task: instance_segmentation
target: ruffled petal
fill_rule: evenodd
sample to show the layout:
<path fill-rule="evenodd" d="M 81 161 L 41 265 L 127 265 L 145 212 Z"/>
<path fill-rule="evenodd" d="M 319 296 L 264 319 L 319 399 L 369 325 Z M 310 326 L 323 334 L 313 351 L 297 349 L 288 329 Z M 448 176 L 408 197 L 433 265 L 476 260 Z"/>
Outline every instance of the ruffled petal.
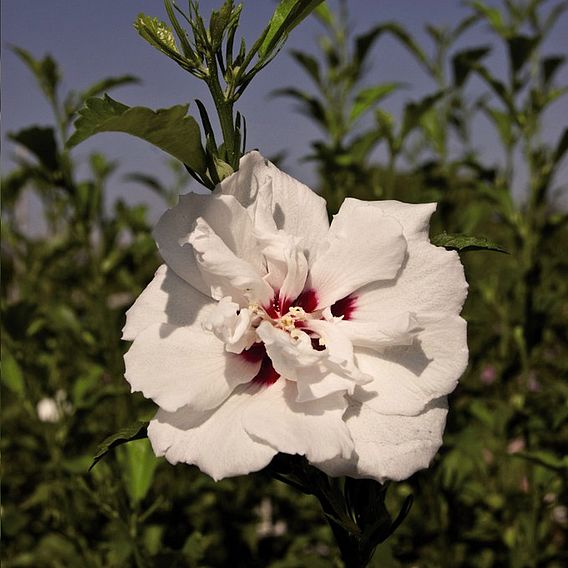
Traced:
<path fill-rule="evenodd" d="M 351 460 L 337 458 L 316 465 L 331 476 L 347 475 L 362 478 L 374 478 L 381 482 L 388 480 L 405 480 L 418 470 L 428 467 L 442 443 L 442 438 L 447 412 L 446 398 L 443 397 L 430 402 L 418 416 L 382 415 L 365 404 L 353 403 L 345 414 L 344 418 L 355 445 L 355 458 Z"/>
<path fill-rule="evenodd" d="M 194 229 L 188 236 L 188 242 L 192 245 L 199 268 L 204 281 L 210 286 L 210 293 L 212 297 L 219 300 L 226 296 L 230 296 L 246 304 L 241 298 L 246 298 L 250 301 L 257 301 L 265 305 L 269 304 L 273 296 L 273 291 L 269 284 L 264 280 L 258 270 L 246 260 L 235 255 L 231 250 L 204 219 L 198 217 Z"/>
<path fill-rule="evenodd" d="M 305 332 L 297 330 L 294 338 L 284 331 L 275 327 L 266 321 L 261 323 L 257 329 L 257 335 L 265 345 L 266 351 L 275 369 L 280 375 L 292 380 L 298 380 L 303 376 L 302 371 L 311 369 L 317 366 L 320 361 L 325 357 L 324 353 L 313 348 L 309 337 Z"/>
<path fill-rule="evenodd" d="M 148 427 L 148 436 L 156 456 L 165 456 L 168 461 L 173 464 L 180 462 L 196 465 L 215 480 L 233 476 L 246 474 L 265 468 L 278 451 L 267 444 L 254 441 L 243 427 L 243 419 L 249 414 L 251 405 L 268 390 L 260 385 L 249 384 L 238 387 L 222 405 L 211 411 L 197 412 L 187 407 L 181 408 L 175 412 L 159 411 Z"/>
<path fill-rule="evenodd" d="M 297 402 L 297 392 L 295 382 L 280 380 L 255 397 L 243 419 L 244 428 L 254 440 L 268 444 L 276 450 L 283 453 L 305 455 L 309 461 L 323 461 L 338 457 L 349 459 L 353 452 L 353 444 L 342 417 L 347 405 L 345 397 L 339 394 L 331 395 L 315 401 L 301 403 Z"/>
<path fill-rule="evenodd" d="M 316 194 L 306 186 L 278 169 L 258 152 L 252 150 L 241 158 L 239 170 L 221 182 L 214 193 L 232 195 L 250 212 L 252 218 L 255 219 L 255 210 L 259 199 L 258 195 L 260 191 L 272 191 L 272 211 L 277 229 L 283 230 L 287 233 L 302 238 L 306 252 L 316 250 L 328 231 L 329 226 L 325 200 Z"/>
<path fill-rule="evenodd" d="M 211 298 L 203 295 L 180 278 L 172 269 L 163 264 L 156 272 L 154 278 L 126 313 L 126 323 L 123 329 L 122 339 L 132 341 L 140 332 L 156 323 L 167 323 L 178 326 L 187 326 L 192 324 L 199 318 L 202 311 L 209 306 L 213 305 Z"/>
<path fill-rule="evenodd" d="M 376 282 L 357 290 L 356 308 L 351 315 L 352 321 L 370 321 L 375 322 L 387 320 L 405 312 L 459 315 L 466 297 L 468 286 L 465 279 L 463 267 L 456 251 L 449 251 L 431 244 L 428 239 L 428 220 L 434 209 L 434 204 L 410 205 L 397 202 L 377 202 L 375 207 L 384 210 L 390 215 L 395 215 L 404 228 L 404 233 L 408 243 L 408 249 L 403 268 L 394 282 Z M 347 207 L 354 207 L 353 200 L 346 200 Z"/>
<path fill-rule="evenodd" d="M 362 389 L 355 392 L 354 397 L 378 412 L 386 414 L 419 415 L 430 401 L 452 392 L 467 365 L 468 353 L 466 338 L 466 322 L 458 316 L 435 319 L 423 316 L 418 319 L 418 323 L 423 329 L 412 345 L 408 346 L 392 347 L 380 353 L 367 349 L 356 349 L 356 358 L 358 366 L 362 371 L 372 376 L 374 380 Z"/>
<path fill-rule="evenodd" d="M 384 318 L 376 322 L 348 321 L 337 318 L 334 323 L 341 332 L 356 346 L 374 349 L 381 349 L 391 346 L 411 345 L 414 341 L 421 329 L 415 314 L 408 312 L 404 312 L 389 318 Z"/>
<path fill-rule="evenodd" d="M 341 208 L 334 218 L 324 245 L 311 266 L 307 287 L 315 291 L 319 308 L 324 308 L 347 296 L 354 291 L 372 282 L 383 281 L 391 282 L 398 274 L 406 254 L 406 244 L 401 225 L 395 218 L 384 215 L 379 209 L 362 202 L 358 207 Z"/>
<path fill-rule="evenodd" d="M 178 327 L 168 324 L 156 324 L 146 329 L 139 334 L 125 357 L 125 377 L 132 387 L 132 391 L 141 391 L 145 397 L 153 399 L 162 409 L 172 412 L 186 405 L 198 410 L 211 409 L 223 402 L 237 385 L 248 382 L 256 375 L 260 367 L 260 361 L 252 362 L 239 355 L 226 352 L 224 344 L 211 333 L 202 329 L 201 322 L 187 327 Z"/>
<path fill-rule="evenodd" d="M 161 256 L 165 261 L 178 275 L 204 294 L 210 295 L 209 285 L 204 282 L 195 259 L 193 250 L 186 237 L 193 231 L 197 218 L 202 218 L 218 236 L 232 253 L 246 261 L 259 271 L 263 271 L 264 263 L 253 233 L 252 221 L 248 213 L 234 197 L 223 195 L 205 195 L 190 193 L 180 196 L 178 204 L 163 214 L 153 232 Z"/>

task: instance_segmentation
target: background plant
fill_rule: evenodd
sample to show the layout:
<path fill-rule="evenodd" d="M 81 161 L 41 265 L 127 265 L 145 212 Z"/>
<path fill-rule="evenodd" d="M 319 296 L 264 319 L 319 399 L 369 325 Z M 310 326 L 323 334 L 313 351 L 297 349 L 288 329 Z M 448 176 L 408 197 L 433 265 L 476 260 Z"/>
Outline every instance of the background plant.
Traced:
<path fill-rule="evenodd" d="M 556 141 L 545 132 L 543 120 L 565 89 L 557 80 L 565 56 L 545 53 L 542 46 L 565 4 L 505 2 L 499 9 L 473 1 L 470 16 L 451 31 L 430 27 L 431 46 L 421 46 L 397 22 L 380 23 L 355 38 L 344 25 L 346 15 L 319 8 L 324 30 L 320 53 L 292 54 L 313 79 L 314 92 L 287 91 L 322 128 L 322 137 L 314 142 L 311 158 L 318 164 L 320 187 L 333 213 L 344 196 L 440 202 L 433 231 L 485 235 L 510 253 L 463 254 L 471 289 L 466 311 L 470 331 L 471 365 L 454 396 L 444 446 L 432 469 L 391 487 L 386 501 L 392 510 L 399 510 L 410 493 L 416 500 L 406 522 L 379 549 L 373 560 L 376 566 L 563 566 L 566 561 L 567 398 L 567 264 L 560 244 L 567 239 L 567 216 L 558 199 L 562 185 L 559 171 L 568 146 L 566 130 Z M 86 99 L 134 80 L 131 76 L 105 80 L 80 92 L 61 95 L 58 67 L 49 56 L 39 61 L 21 49 L 19 53 L 54 110 L 53 127 L 30 127 L 9 136 L 28 153 L 2 182 L 2 333 L 4 556 L 7 566 L 72 566 L 80 562 L 88 566 L 327 566 L 340 563 L 329 528 L 320 518 L 316 501 L 264 476 L 244 477 L 215 484 L 192 468 L 172 467 L 154 458 L 144 438 L 117 448 L 87 473 L 97 443 L 137 417 L 143 421 L 151 410 L 145 401 L 129 394 L 122 376 L 122 344 L 118 341 L 124 310 L 150 279 L 158 263 L 145 208 L 118 201 L 109 210 L 103 206 L 109 185 L 115 182 L 117 164 L 98 154 L 89 157 L 89 177 L 81 179 L 74 155 L 63 147 L 71 124 Z M 433 80 L 435 90 L 417 94 L 405 80 L 408 101 L 400 117 L 385 110 L 385 97 L 404 85 L 374 81 L 372 57 L 381 58 L 381 36 L 395 37 Z M 200 148 L 180 161 L 202 157 L 200 179 L 221 177 L 244 146 L 244 135 L 232 154 L 211 138 L 212 126 Z M 502 158 L 488 160 L 477 150 L 472 127 L 483 116 L 490 120 L 503 149 Z M 42 230 L 31 230 L 22 208 L 27 191 L 34 191 L 42 201 Z M 154 178 L 133 176 L 170 200 L 187 179 L 180 167 L 170 188 Z M 492 30 L 492 41 L 457 49 L 454 42 L 461 32 L 477 28 Z M 59 420 L 42 423 L 35 407 L 44 398 L 53 399 Z M 505 74 L 495 71 L 491 56 L 500 52 L 509 63 Z M 152 40 L 152 19 L 139 19 L 139 32 Z M 191 54 L 178 35 L 176 52 L 184 64 Z M 122 116 L 129 110 L 102 102 Z M 230 109 L 233 131 L 237 129 L 234 106 Z"/>

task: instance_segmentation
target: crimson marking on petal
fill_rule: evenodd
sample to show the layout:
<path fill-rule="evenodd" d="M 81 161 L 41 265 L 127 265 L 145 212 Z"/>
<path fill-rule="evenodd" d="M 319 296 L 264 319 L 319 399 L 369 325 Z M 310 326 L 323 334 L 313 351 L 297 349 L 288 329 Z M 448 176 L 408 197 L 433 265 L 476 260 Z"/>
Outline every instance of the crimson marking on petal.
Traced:
<path fill-rule="evenodd" d="M 350 295 L 346 297 L 341 299 L 334 303 L 331 307 L 331 312 L 334 317 L 339 317 L 343 316 L 343 320 L 349 320 L 356 308 L 357 297 Z"/>
<path fill-rule="evenodd" d="M 264 343 L 257 342 L 248 349 L 241 352 L 241 356 L 248 362 L 255 363 L 262 360 L 266 355 L 266 351 Z"/>
<path fill-rule="evenodd" d="M 318 304 L 318 299 L 316 291 L 313 289 L 309 289 L 303 291 L 300 295 L 293 303 L 293 305 L 300 307 L 304 309 L 306 313 L 311 313 L 317 308 Z"/>
<path fill-rule="evenodd" d="M 273 298 L 268 306 L 263 306 L 265 311 L 271 318 L 276 319 L 280 317 L 281 312 L 281 308 L 278 291 L 275 291 Z"/>
<path fill-rule="evenodd" d="M 255 362 L 262 361 L 259 371 L 253 378 L 251 382 L 267 386 L 274 384 L 280 377 L 280 375 L 274 368 L 271 360 L 267 354 L 265 346 L 263 343 L 257 342 L 247 350 L 244 351 L 240 354 L 249 362 Z"/>
<path fill-rule="evenodd" d="M 269 386 L 273 384 L 280 378 L 280 374 L 274 369 L 271 359 L 267 355 L 263 358 L 261 366 L 258 373 L 251 381 L 256 384 L 260 384 L 265 386 Z"/>

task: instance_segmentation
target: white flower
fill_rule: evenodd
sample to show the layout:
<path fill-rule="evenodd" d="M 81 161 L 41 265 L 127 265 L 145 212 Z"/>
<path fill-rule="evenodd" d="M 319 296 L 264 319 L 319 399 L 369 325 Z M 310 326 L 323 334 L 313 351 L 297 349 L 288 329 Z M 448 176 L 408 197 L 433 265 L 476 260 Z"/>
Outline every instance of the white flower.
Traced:
<path fill-rule="evenodd" d="M 67 395 L 65 391 L 60 388 L 56 393 L 54 398 L 43 398 L 36 404 L 36 410 L 38 417 L 41 422 L 57 423 L 62 419 L 65 414 L 70 414 L 73 408 L 67 399 Z"/>
<path fill-rule="evenodd" d="M 435 204 L 409 205 L 394 201 L 366 202 L 348 198 L 329 226 L 324 200 L 253 151 L 242 158 L 239 171 L 223 181 L 211 195 L 181 195 L 179 204 L 162 215 L 154 234 L 165 263 L 129 311 L 123 337 L 134 342 L 126 356 L 126 377 L 133 389 L 154 400 L 160 408 L 147 432 L 155 452 L 171 461 L 194 464 L 215 479 L 247 473 L 265 467 L 278 452 L 305 455 L 310 462 L 330 474 L 400 480 L 428 465 L 441 443 L 446 414 L 446 395 L 453 390 L 467 362 L 466 324 L 459 316 L 467 288 L 458 254 L 429 244 L 428 227 Z"/>

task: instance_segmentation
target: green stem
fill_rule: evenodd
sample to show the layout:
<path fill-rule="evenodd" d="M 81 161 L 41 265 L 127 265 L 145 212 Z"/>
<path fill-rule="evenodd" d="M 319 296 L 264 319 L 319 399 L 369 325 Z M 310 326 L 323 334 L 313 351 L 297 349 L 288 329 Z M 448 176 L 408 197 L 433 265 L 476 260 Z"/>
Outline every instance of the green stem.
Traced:
<path fill-rule="evenodd" d="M 236 148 L 235 140 L 236 136 L 233 115 L 233 101 L 225 96 L 219 80 L 217 62 L 213 53 L 209 53 L 207 60 L 207 64 L 209 69 L 209 74 L 207 82 L 217 111 L 222 132 L 224 144 L 228 162 L 235 171 L 238 167 L 238 162 L 240 157 Z"/>

